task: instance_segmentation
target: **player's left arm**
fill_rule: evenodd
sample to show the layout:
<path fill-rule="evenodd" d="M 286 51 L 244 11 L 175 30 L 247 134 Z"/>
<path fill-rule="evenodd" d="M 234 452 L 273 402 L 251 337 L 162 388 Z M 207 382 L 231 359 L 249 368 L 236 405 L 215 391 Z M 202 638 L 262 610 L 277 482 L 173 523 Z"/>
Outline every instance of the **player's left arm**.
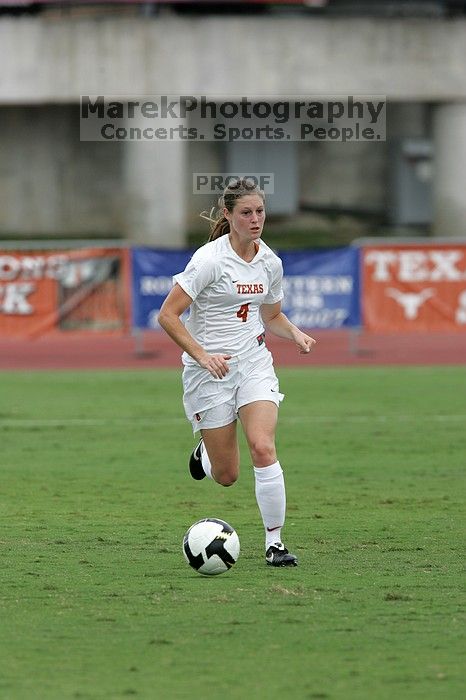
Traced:
<path fill-rule="evenodd" d="M 303 354 L 309 353 L 317 341 L 306 334 L 291 322 L 281 310 L 281 302 L 279 301 L 271 304 L 262 304 L 260 308 L 261 315 L 266 331 L 270 332 L 276 336 L 291 340 L 295 343 L 300 353 Z"/>

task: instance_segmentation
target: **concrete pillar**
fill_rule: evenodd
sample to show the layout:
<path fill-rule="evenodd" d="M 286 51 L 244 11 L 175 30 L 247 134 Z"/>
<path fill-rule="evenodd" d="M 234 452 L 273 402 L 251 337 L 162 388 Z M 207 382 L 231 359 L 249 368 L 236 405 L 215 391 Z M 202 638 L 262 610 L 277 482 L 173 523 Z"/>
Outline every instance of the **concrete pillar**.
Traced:
<path fill-rule="evenodd" d="M 164 248 L 182 248 L 185 244 L 186 214 L 186 189 L 185 185 L 187 161 L 187 144 L 182 141 L 157 142 L 147 141 L 138 142 L 128 141 L 121 145 L 124 149 L 123 160 L 123 175 L 125 234 L 128 240 L 133 243 Z M 135 120 L 131 120 L 131 127 L 136 126 Z"/>
<path fill-rule="evenodd" d="M 401 102 L 389 101 L 387 107 L 387 140 L 389 141 L 415 137 L 424 138 L 428 135 L 428 125 L 427 121 L 428 117 L 426 106 L 424 102 Z"/>
<path fill-rule="evenodd" d="M 415 225 L 430 228 L 432 221 L 432 140 L 429 128 L 429 110 L 425 102 L 407 103 L 396 102 L 389 104 L 387 116 L 388 157 L 387 212 L 390 223 L 397 228 L 391 232 L 396 235 L 410 235 L 405 227 Z"/>
<path fill-rule="evenodd" d="M 435 110 L 434 121 L 434 147 L 435 151 L 434 178 L 434 236 L 458 236 L 466 238 L 466 102 L 439 105 Z"/>

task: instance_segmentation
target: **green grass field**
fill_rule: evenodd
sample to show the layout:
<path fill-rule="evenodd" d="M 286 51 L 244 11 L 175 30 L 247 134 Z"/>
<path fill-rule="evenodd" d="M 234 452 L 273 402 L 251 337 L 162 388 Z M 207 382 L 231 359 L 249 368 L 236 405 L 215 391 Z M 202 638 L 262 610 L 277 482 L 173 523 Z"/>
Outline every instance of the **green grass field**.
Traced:
<path fill-rule="evenodd" d="M 272 569 L 264 565 L 263 535 L 256 504 L 249 460 L 242 440 L 242 476 L 232 489 L 188 479 L 186 464 L 194 440 L 182 412 L 179 372 L 76 372 L 0 374 L 1 507 L 0 624 L 0 699 L 5 700 L 48 700 L 117 698 L 294 699 L 451 699 L 465 697 L 465 634 L 462 581 L 464 533 L 464 477 L 466 462 L 466 368 L 379 368 L 280 370 L 281 390 L 288 394 L 280 413 L 278 448 L 287 479 L 288 513 L 285 541 L 301 558 L 298 569 Z M 203 578 L 188 567 L 181 554 L 182 535 L 193 521 L 208 516 L 224 518 L 238 530 L 243 550 L 233 570 L 219 577 Z"/>

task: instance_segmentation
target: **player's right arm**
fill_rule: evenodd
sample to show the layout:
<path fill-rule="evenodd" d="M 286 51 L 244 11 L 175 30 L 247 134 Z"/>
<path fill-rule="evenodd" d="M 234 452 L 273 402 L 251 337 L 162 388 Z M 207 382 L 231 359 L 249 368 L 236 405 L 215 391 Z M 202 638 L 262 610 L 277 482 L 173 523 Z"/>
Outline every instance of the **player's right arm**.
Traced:
<path fill-rule="evenodd" d="M 216 378 L 221 378 L 225 376 L 229 370 L 227 361 L 231 356 L 219 354 L 209 355 L 187 330 L 179 317 L 189 308 L 193 300 L 183 289 L 179 284 L 175 284 L 166 298 L 160 310 L 158 317 L 159 324 L 178 346 L 187 353 L 202 367 L 207 370 Z"/>

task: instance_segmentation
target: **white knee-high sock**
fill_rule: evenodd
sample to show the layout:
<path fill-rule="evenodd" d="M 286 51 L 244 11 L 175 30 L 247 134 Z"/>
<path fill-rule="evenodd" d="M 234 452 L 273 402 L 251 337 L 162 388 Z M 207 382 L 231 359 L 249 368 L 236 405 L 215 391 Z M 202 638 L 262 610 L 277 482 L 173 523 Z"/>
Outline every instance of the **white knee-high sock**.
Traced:
<path fill-rule="evenodd" d="M 202 442 L 201 447 L 201 463 L 205 473 L 208 478 L 212 479 L 212 469 L 210 460 L 207 451 L 205 447 L 204 442 Z"/>
<path fill-rule="evenodd" d="M 286 497 L 283 473 L 280 463 L 278 461 L 269 466 L 260 468 L 254 467 L 255 481 L 255 488 L 256 498 L 265 528 L 265 542 L 266 550 L 272 543 L 281 542 L 281 529 L 284 525 L 286 505 Z"/>

